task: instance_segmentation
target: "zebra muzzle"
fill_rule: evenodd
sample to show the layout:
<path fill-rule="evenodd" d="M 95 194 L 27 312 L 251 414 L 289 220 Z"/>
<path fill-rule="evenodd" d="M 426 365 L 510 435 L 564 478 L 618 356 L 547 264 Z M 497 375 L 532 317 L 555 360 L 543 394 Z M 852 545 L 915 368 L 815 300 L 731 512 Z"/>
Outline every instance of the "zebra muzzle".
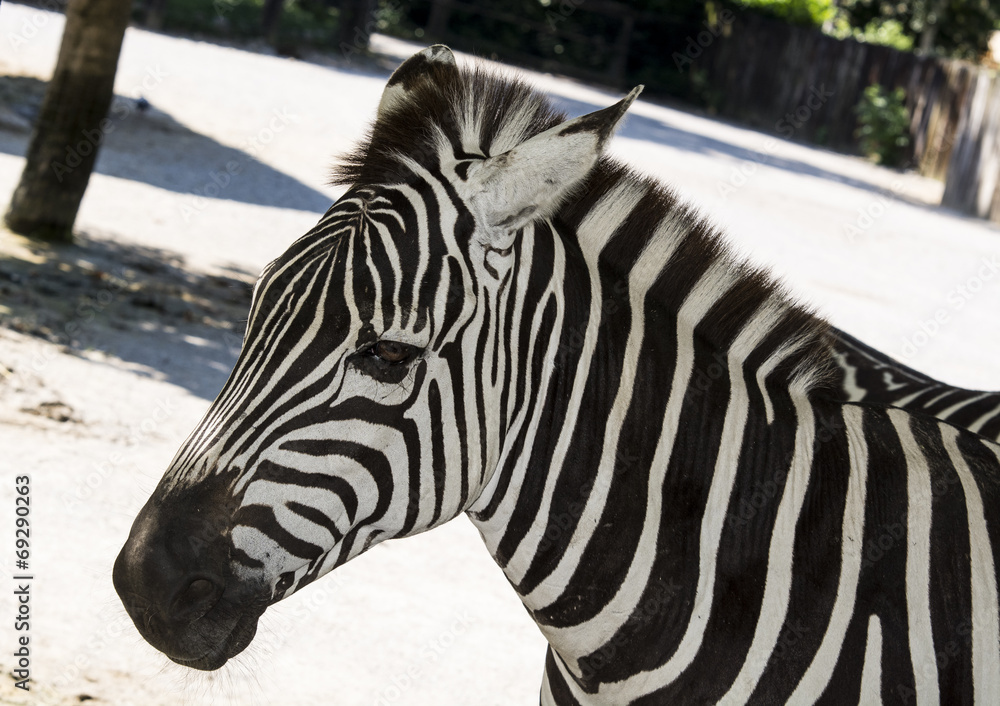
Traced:
<path fill-rule="evenodd" d="M 210 507 L 204 495 L 183 497 L 161 502 L 155 494 L 140 512 L 114 565 L 113 576 L 114 585 L 127 611 L 144 639 L 174 661 L 185 666 L 206 670 L 216 669 L 247 647 L 255 635 L 257 622 L 267 604 L 266 597 L 256 586 L 233 575 L 230 565 L 229 513 L 219 510 L 225 503 Z"/>

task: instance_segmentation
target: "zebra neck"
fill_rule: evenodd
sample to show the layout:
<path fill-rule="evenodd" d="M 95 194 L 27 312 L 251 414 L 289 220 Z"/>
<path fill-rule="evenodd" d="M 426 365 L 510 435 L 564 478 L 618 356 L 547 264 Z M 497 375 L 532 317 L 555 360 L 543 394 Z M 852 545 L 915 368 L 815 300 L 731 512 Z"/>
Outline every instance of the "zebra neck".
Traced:
<path fill-rule="evenodd" d="M 790 454 L 795 417 L 822 376 L 821 323 L 787 300 L 765 276 L 738 264 L 681 208 L 660 209 L 652 220 L 643 210 L 650 198 L 664 199 L 647 188 L 620 184 L 608 190 L 574 226 L 576 238 L 566 238 L 564 223 L 535 230 L 530 259 L 548 264 L 549 280 L 544 288 L 521 287 L 525 302 L 536 302 L 536 315 L 522 314 L 519 336 L 524 387 L 510 402 L 511 420 L 495 475 L 469 513 L 494 557 L 559 655 L 571 662 L 610 639 L 607 614 L 636 604 L 618 594 L 625 585 L 663 587 L 698 584 L 687 556 L 698 556 L 697 538 L 706 516 L 707 500 L 718 467 L 728 468 L 735 479 L 740 448 L 765 449 L 767 454 Z M 664 641 L 684 631 L 684 611 L 677 611 L 673 625 L 667 611 L 661 630 Z M 675 544 L 675 554 L 661 555 L 664 542 Z M 625 578 L 637 572 L 644 578 L 636 584 Z"/>
<path fill-rule="evenodd" d="M 790 355 L 777 350 L 765 355 L 756 327 L 750 327 L 723 352 L 698 334 L 696 320 L 646 306 L 643 318 L 622 297 L 605 299 L 605 314 L 583 338 L 597 343 L 575 347 L 571 333 L 587 320 L 564 312 L 562 348 L 555 348 L 551 375 L 537 399 L 524 401 L 531 410 L 516 438 L 509 438 L 491 501 L 472 517 L 492 554 L 558 654 L 573 666 L 614 637 L 607 626 L 621 625 L 636 604 L 666 600 L 677 585 L 697 586 L 698 539 L 717 466 L 735 471 L 740 448 L 771 449 L 773 454 L 790 454 L 792 436 L 777 434 L 774 419 L 794 414 L 793 391 L 771 379 L 773 371 L 790 362 Z M 679 643 L 688 623 L 688 613 L 665 611 L 659 635 Z M 650 600 L 621 592 L 627 585 L 654 592 Z M 622 319 L 631 321 L 628 334 L 619 331 Z M 607 619 L 625 606 L 622 620 Z M 661 549 L 672 544 L 674 550 L 665 555 Z"/>

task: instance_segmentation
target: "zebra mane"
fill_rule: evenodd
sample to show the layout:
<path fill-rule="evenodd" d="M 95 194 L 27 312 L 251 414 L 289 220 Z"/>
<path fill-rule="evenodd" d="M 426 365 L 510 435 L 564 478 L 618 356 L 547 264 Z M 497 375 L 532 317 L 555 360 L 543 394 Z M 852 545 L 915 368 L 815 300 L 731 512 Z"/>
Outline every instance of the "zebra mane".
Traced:
<path fill-rule="evenodd" d="M 412 178 L 412 172 L 406 165 L 406 160 L 413 160 L 431 170 L 437 168 L 441 134 L 450 141 L 456 154 L 487 156 L 504 153 L 531 137 L 566 120 L 566 115 L 552 107 L 547 98 L 520 80 L 482 66 L 454 71 L 435 66 L 430 69 L 436 75 L 409 88 L 407 101 L 376 121 L 356 149 L 341 158 L 334 168 L 330 184 L 345 186 L 400 183 Z"/>
<path fill-rule="evenodd" d="M 569 202 L 556 215 L 575 232 L 599 202 L 607 196 L 629 213 L 614 231 L 612 244 L 600 250 L 599 266 L 624 279 L 647 247 L 657 246 L 654 233 L 667 230 L 678 241 L 669 257 L 666 253 L 658 282 L 649 295 L 669 310 L 679 312 L 697 282 L 713 267 L 721 273 L 714 283 L 722 294 L 696 328 L 696 334 L 721 351 L 727 351 L 746 323 L 762 310 L 773 325 L 766 339 L 774 352 L 784 347 L 791 351 L 770 379 L 776 382 L 780 379 L 803 392 L 815 392 L 833 385 L 835 373 L 830 324 L 796 299 L 766 268 L 754 265 L 733 250 L 726 236 L 692 206 L 681 201 L 673 191 L 655 178 L 643 175 L 610 157 L 603 157 Z"/>
<path fill-rule="evenodd" d="M 828 322 L 797 302 L 767 270 L 750 265 L 734 253 L 716 228 L 657 180 L 637 173 L 613 159 L 604 156 L 555 216 L 575 230 L 598 201 L 614 191 L 633 206 L 631 215 L 617 225 L 613 247 L 603 248 L 600 263 L 625 277 L 658 226 L 668 221 L 681 240 L 671 259 L 684 265 L 671 268 L 669 286 L 656 288 L 660 301 L 677 311 L 699 275 L 719 260 L 725 265 L 727 294 L 721 299 L 728 307 L 713 307 L 709 318 L 698 325 L 698 334 L 724 351 L 748 319 L 765 306 L 777 323 L 768 339 L 795 348 L 777 373 L 785 370 L 787 383 L 808 392 L 830 384 L 835 368 Z M 330 184 L 346 186 L 404 183 L 414 178 L 408 163 L 414 161 L 433 172 L 437 168 L 443 135 L 457 156 L 490 156 L 503 153 L 567 119 L 564 113 L 554 108 L 547 97 L 519 79 L 481 65 L 457 69 L 432 65 L 430 79 L 408 87 L 408 100 L 378 118 L 358 146 L 335 164 Z"/>

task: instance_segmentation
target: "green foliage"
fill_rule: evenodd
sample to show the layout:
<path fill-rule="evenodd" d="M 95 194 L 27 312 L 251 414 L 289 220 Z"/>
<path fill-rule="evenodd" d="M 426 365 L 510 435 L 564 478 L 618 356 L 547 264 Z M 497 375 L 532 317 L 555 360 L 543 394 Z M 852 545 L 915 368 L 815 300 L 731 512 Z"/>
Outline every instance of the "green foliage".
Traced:
<path fill-rule="evenodd" d="M 401 3 L 390 0 L 379 0 L 375 15 L 377 32 L 392 32 L 393 29 L 404 24 L 406 20 L 406 14 Z M 422 36 L 422 30 L 419 35 Z"/>
<path fill-rule="evenodd" d="M 793 24 L 819 27 L 833 19 L 836 14 L 837 10 L 834 0 L 737 0 L 738 4 L 744 7 L 788 22 Z"/>
<path fill-rule="evenodd" d="M 914 43 L 913 37 L 907 34 L 902 23 L 894 19 L 873 19 L 863 28 L 852 27 L 848 21 L 846 14 L 840 13 L 834 22 L 829 34 L 840 39 L 852 38 L 865 43 L 887 46 L 902 51 L 912 51 Z"/>
<path fill-rule="evenodd" d="M 855 30 L 854 36 L 861 41 L 881 45 L 889 46 L 901 51 L 910 51 L 913 47 L 913 38 L 907 35 L 902 24 L 898 20 L 888 19 L 886 20 L 873 20 L 861 30 Z"/>
<path fill-rule="evenodd" d="M 704 106 L 711 112 L 721 99 L 717 90 L 709 85 L 706 71 L 696 65 L 706 50 L 699 39 L 708 36 L 707 25 L 716 26 L 720 24 L 719 14 L 724 10 L 733 11 L 720 2 L 685 3 L 668 1 L 663 3 L 645 2 L 642 9 L 657 12 L 655 19 L 647 17 L 635 25 L 632 34 L 624 84 L 630 85 L 645 84 L 647 95 L 669 96 Z M 686 61 L 678 63 L 677 56 L 682 56 Z M 716 40 L 710 38 L 705 44 L 709 45 Z M 658 4 L 664 7 L 651 7 Z"/>
<path fill-rule="evenodd" d="M 900 87 L 889 93 L 880 85 L 874 84 L 866 88 L 862 97 L 855 109 L 858 116 L 859 127 L 856 133 L 862 153 L 877 163 L 889 166 L 900 166 L 906 156 L 906 149 L 909 144 L 909 114 L 905 105 L 905 91 Z"/>
<path fill-rule="evenodd" d="M 931 52 L 951 57 L 975 60 L 987 50 L 989 38 L 1000 19 L 1000 0 L 913 0 L 909 2 L 889 2 L 885 0 L 841 0 L 840 4 L 844 17 L 850 26 L 868 32 L 868 28 L 873 26 L 877 29 L 892 21 L 898 24 L 888 32 L 898 33 L 908 38 L 912 47 L 920 47 L 923 40 L 928 41 Z"/>

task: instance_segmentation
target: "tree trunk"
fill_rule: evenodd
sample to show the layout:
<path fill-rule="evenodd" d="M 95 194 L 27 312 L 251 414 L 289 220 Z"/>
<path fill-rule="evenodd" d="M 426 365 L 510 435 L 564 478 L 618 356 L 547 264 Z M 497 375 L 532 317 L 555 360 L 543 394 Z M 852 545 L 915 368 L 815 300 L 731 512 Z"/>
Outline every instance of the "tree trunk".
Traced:
<path fill-rule="evenodd" d="M 341 50 L 345 55 L 362 54 L 368 51 L 370 37 L 376 27 L 374 21 L 376 6 L 375 0 L 341 0 L 339 7 L 338 32 L 337 42 Z"/>
<path fill-rule="evenodd" d="M 919 55 L 927 56 L 933 53 L 938 30 L 943 20 L 943 15 L 947 10 L 947 5 L 946 0 L 937 0 L 931 9 L 926 12 L 924 18 L 924 26 L 917 51 Z"/>
<path fill-rule="evenodd" d="M 158 31 L 162 30 L 164 22 L 166 10 L 167 0 L 146 0 L 144 11 L 144 22 L 147 28 L 154 31 Z"/>
<path fill-rule="evenodd" d="M 283 8 L 284 0 L 264 0 L 262 11 L 262 32 L 267 42 L 272 46 L 277 46 L 278 40 L 278 27 Z"/>
<path fill-rule="evenodd" d="M 5 218 L 6 225 L 13 231 L 27 236 L 46 240 L 71 242 L 73 225 L 104 137 L 113 127 L 107 117 L 113 95 L 114 80 L 123 37 L 129 21 L 131 0 L 70 0 L 66 10 L 66 22 L 56 67 L 42 104 L 29 145 L 26 164 Z"/>

